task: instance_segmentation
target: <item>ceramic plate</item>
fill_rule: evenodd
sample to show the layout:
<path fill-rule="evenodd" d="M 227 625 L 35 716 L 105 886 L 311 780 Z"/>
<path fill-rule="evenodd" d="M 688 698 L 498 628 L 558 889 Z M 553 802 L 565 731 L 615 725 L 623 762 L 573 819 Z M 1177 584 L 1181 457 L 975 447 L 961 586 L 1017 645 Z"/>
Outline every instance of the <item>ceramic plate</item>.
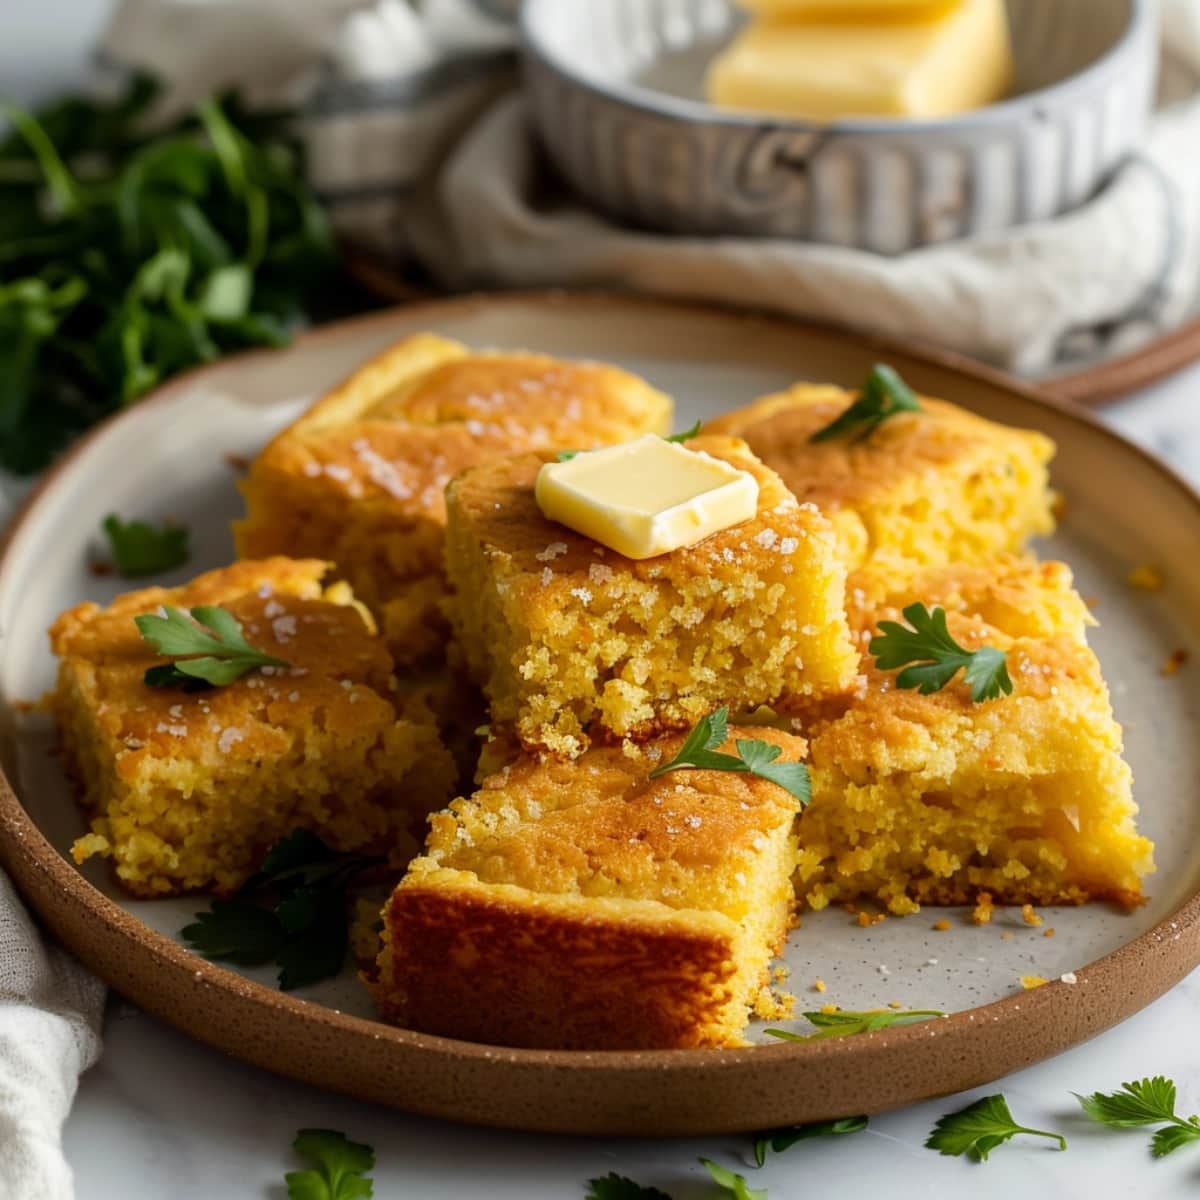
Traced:
<path fill-rule="evenodd" d="M 1175 650 L 1200 647 L 1200 500 L 1164 467 L 1098 424 L 957 360 L 790 321 L 748 318 L 720 310 L 605 297 L 507 296 L 421 304 L 317 330 L 284 351 L 250 353 L 181 378 L 95 432 L 50 475 L 10 532 L 0 563 L 0 746 L 0 857 L 47 924 L 77 955 L 135 1003 L 209 1043 L 269 1069 L 358 1096 L 440 1116 L 517 1128 L 615 1134 L 730 1132 L 878 1110 L 980 1084 L 1075 1044 L 1138 1010 L 1200 962 L 1200 742 L 1200 663 L 1166 678 L 1160 668 Z M 1158 844 L 1158 874 L 1149 881 L 1149 903 L 1128 916 L 1104 906 L 1044 910 L 1045 927 L 1033 930 L 1002 909 L 988 927 L 973 928 L 960 911 L 930 911 L 863 929 L 841 910 L 805 916 L 785 955 L 802 1010 L 828 1001 L 857 1010 L 895 1002 L 954 1013 L 950 1019 L 848 1039 L 714 1051 L 574 1053 L 510 1050 L 421 1035 L 377 1023 L 353 974 L 297 994 L 279 993 L 268 970 L 237 972 L 192 956 L 175 936 L 203 901 L 132 901 L 119 894 L 102 864 L 78 871 L 65 852 L 84 827 L 60 772 L 47 719 L 14 704 L 43 694 L 54 677 L 45 629 L 57 612 L 86 598 L 107 602 L 121 585 L 88 572 L 104 514 L 177 519 L 191 527 L 196 554 L 187 574 L 226 563 L 233 553 L 227 524 L 240 510 L 231 456 L 251 455 L 319 393 L 395 338 L 426 328 L 473 344 L 608 359 L 640 373 L 677 398 L 680 428 L 800 378 L 858 384 L 874 361 L 886 357 L 917 387 L 999 420 L 1044 431 L 1060 444 L 1054 477 L 1068 501 L 1062 532 L 1041 550 L 1070 562 L 1103 623 L 1094 636 L 1126 734 L 1145 830 Z M 1131 566 L 1149 561 L 1163 567 L 1168 586 L 1156 595 L 1132 590 L 1125 581 Z M 1027 973 L 1056 981 L 1026 993 L 1018 982 Z M 828 985 L 820 998 L 808 989 L 818 976 Z M 950 931 L 931 928 L 945 914 Z"/>

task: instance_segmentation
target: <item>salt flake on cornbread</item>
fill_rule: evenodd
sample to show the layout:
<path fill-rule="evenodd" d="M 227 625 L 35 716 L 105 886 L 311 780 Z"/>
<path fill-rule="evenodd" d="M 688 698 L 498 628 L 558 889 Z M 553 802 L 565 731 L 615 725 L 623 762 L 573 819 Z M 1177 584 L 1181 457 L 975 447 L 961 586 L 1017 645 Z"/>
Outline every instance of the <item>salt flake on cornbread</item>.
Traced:
<path fill-rule="evenodd" d="M 535 500 L 535 480 L 553 455 L 522 455 L 466 472 L 449 486 L 447 564 L 453 592 L 448 609 L 468 668 L 490 697 L 493 723 L 512 726 L 526 750 L 575 756 L 595 738 L 644 740 L 673 729 L 686 729 L 722 704 L 740 712 L 771 704 L 784 709 L 802 697 L 846 690 L 856 677 L 857 661 L 844 613 L 845 572 L 827 519 L 812 505 L 802 505 L 738 439 L 700 436 L 687 445 L 755 479 L 759 498 L 752 518 L 657 557 L 637 561 L 544 516 Z"/>
<path fill-rule="evenodd" d="M 298 827 L 317 832 L 334 850 L 405 856 L 413 851 L 421 820 L 450 795 L 455 771 L 425 708 L 406 708 L 391 689 L 391 658 L 346 584 L 322 587 L 329 563 L 277 558 L 238 564 L 202 575 L 181 588 L 148 588 L 119 597 L 105 610 L 90 602 L 64 612 L 51 629 L 51 646 L 60 660 L 57 686 L 49 701 L 60 728 L 67 766 L 76 778 L 93 825 L 72 851 L 78 862 L 96 853 L 113 858 L 118 881 L 134 895 L 153 896 L 203 889 L 230 894 L 258 867 L 267 846 Z M 194 691 L 146 684 L 146 672 L 172 666 L 144 640 L 134 618 L 161 615 L 168 608 L 222 610 L 227 634 L 235 623 L 260 660 L 224 685 Z"/>
<path fill-rule="evenodd" d="M 433 817 L 425 855 L 415 860 L 384 909 L 384 939 L 374 991 L 384 1017 L 409 1028 L 493 1044 L 570 1049 L 674 1048 L 740 1044 L 752 1009 L 771 1009 L 765 994 L 770 957 L 781 949 L 792 921 L 798 794 L 747 769 L 679 769 L 657 776 L 652 768 L 677 759 L 686 742 L 678 735 L 653 742 L 632 758 L 619 747 L 594 747 L 574 762 L 522 758 L 485 781 L 478 791 Z M 740 727 L 733 738 L 712 747 L 709 729 L 702 740 L 708 750 L 740 763 L 746 745 L 765 747 L 756 757 L 802 770 L 805 742 L 775 729 Z"/>

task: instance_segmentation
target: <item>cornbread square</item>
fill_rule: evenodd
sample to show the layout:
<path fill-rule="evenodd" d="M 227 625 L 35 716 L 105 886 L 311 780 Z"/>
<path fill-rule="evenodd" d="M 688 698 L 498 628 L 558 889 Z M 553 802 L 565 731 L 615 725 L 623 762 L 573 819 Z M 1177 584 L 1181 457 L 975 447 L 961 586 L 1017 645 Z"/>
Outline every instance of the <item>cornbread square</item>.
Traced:
<path fill-rule="evenodd" d="M 892 563 L 894 569 L 989 562 L 995 555 L 1019 551 L 1031 537 L 1054 532 L 1054 495 L 1049 488 L 1048 466 L 1056 448 L 1045 435 L 995 424 L 946 402 L 921 397 L 922 413 L 900 413 L 888 419 L 864 440 L 849 436 L 814 444 L 810 439 L 854 404 L 859 394 L 832 386 L 801 384 L 710 422 L 705 431 L 741 437 L 802 501 L 812 501 L 833 523 L 844 558 L 851 569 L 875 559 Z"/>
<path fill-rule="evenodd" d="M 437 657 L 444 647 L 446 629 L 439 608 L 445 589 L 442 569 L 446 482 L 459 471 L 513 452 L 535 449 L 579 449 L 620 442 L 646 432 L 668 433 L 672 418 L 672 401 L 632 374 L 604 364 L 566 361 L 528 353 L 471 352 L 461 343 L 423 333 L 402 341 L 362 367 L 278 436 L 259 455 L 242 485 L 248 516 L 233 527 L 239 556 L 250 558 L 281 554 L 329 559 L 376 615 L 396 663 L 407 664 Z"/>
<path fill-rule="evenodd" d="M 754 475 L 760 487 L 756 518 L 654 559 L 634 561 L 542 516 L 534 496 L 535 479 L 550 455 L 528 453 L 459 475 L 448 490 L 447 562 L 452 594 L 448 609 L 467 668 L 489 697 L 493 724 L 512 725 L 526 750 L 575 756 L 594 738 L 647 740 L 662 732 L 688 727 L 723 703 L 739 712 L 770 703 L 784 709 L 798 698 L 847 688 L 854 678 L 857 659 L 843 612 L 845 575 L 828 522 L 812 505 L 800 505 L 779 480 L 736 439 L 709 437 L 687 443 Z"/>
<path fill-rule="evenodd" d="M 897 913 L 914 912 L 920 904 L 967 904 L 986 891 L 999 904 L 1076 904 L 1106 898 L 1129 908 L 1142 900 L 1141 877 L 1153 871 L 1152 843 L 1136 831 L 1131 772 L 1121 756 L 1122 737 L 1096 657 L 1084 639 L 1091 616 L 1073 589 L 1070 570 L 1062 564 L 1013 559 L 996 563 L 994 584 L 988 585 L 985 570 L 947 568 L 916 579 L 910 594 L 879 606 L 852 595 L 850 621 L 864 649 L 862 689 L 847 709 L 809 721 L 813 799 L 801 824 L 797 884 L 801 898 L 812 908 L 868 895 Z M 880 672 L 865 649 L 881 620 L 902 620 L 901 606 L 916 602 L 946 607 L 951 634 L 968 649 L 985 644 L 1007 651 L 1013 695 L 975 704 L 961 677 L 929 697 L 895 688 L 895 672 Z"/>
<path fill-rule="evenodd" d="M 203 889 L 230 894 L 258 867 L 268 846 L 297 827 L 309 829 L 338 850 L 390 855 L 399 864 L 418 848 L 421 822 L 453 794 L 454 766 L 438 738 L 430 712 L 415 699 L 406 706 L 391 690 L 392 659 L 347 585 L 321 586 L 329 563 L 275 558 L 208 572 L 179 589 L 148 588 L 123 595 L 106 608 L 87 602 L 64 613 L 50 629 L 52 648 L 60 660 L 57 687 L 48 700 L 60 728 L 67 766 L 78 782 L 92 828 L 72 849 L 77 863 L 96 853 L 112 857 L 119 882 L 133 895 L 148 897 Z M 143 683 L 144 671 L 162 661 L 141 638 L 133 618 L 164 606 L 221 605 L 236 617 L 251 645 L 291 665 L 251 672 L 228 686 L 193 692 L 152 688 Z"/>
<path fill-rule="evenodd" d="M 752 1008 L 774 1013 L 767 992 L 769 958 L 781 949 L 792 921 L 796 799 L 779 786 L 746 774 L 685 770 L 649 780 L 652 765 L 672 759 L 683 741 L 677 736 L 652 744 L 634 759 L 615 747 L 593 748 L 575 762 L 520 760 L 489 779 L 477 793 L 433 817 L 425 855 L 414 861 L 384 908 L 383 946 L 373 987 L 383 1017 L 426 1032 L 501 1045 L 571 1049 L 670 1048 L 739 1045 Z M 774 730 L 741 728 L 737 736 L 761 738 L 782 747 L 781 761 L 797 761 L 805 755 L 803 740 Z"/>

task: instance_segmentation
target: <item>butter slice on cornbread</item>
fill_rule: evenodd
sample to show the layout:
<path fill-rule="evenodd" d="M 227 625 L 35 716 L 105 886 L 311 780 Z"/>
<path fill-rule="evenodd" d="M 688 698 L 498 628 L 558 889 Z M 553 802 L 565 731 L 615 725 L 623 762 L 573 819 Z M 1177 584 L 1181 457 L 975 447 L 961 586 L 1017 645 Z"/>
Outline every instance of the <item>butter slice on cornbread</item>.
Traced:
<path fill-rule="evenodd" d="M 864 650 L 862 690 L 846 707 L 832 706 L 804 724 L 810 740 L 813 799 L 801 824 L 797 892 L 811 908 L 869 896 L 897 913 L 913 912 L 919 904 L 964 904 L 986 891 L 998 903 L 1074 904 L 1103 898 L 1129 907 L 1141 901 L 1141 878 L 1153 870 L 1152 844 L 1136 830 L 1130 770 L 1121 757 L 1122 738 L 1095 655 L 1085 642 L 1085 626 L 1094 623 L 1064 564 L 1005 557 L 986 567 L 940 568 L 915 577 L 882 602 L 870 598 L 887 592 L 887 584 L 864 573 L 850 594 L 850 621 Z M 933 696 L 895 688 L 896 673 L 879 671 L 866 651 L 880 620 L 901 620 L 901 607 L 917 601 L 946 608 L 950 633 L 969 650 L 985 644 L 1006 651 L 1014 693 L 976 704 L 961 677 Z"/>
<path fill-rule="evenodd" d="M 247 558 L 281 554 L 329 559 L 376 615 L 393 657 L 402 665 L 439 657 L 447 633 L 439 608 L 445 592 L 443 561 L 446 483 L 459 471 L 515 452 L 537 449 L 581 449 L 621 442 L 646 432 L 668 433 L 673 415 L 670 399 L 630 373 L 604 364 L 567 361 L 530 353 L 472 352 L 461 343 L 423 333 L 402 341 L 366 364 L 279 435 L 260 454 L 242 485 L 248 516 L 234 526 L 238 553 Z"/>
<path fill-rule="evenodd" d="M 951 6 L 898 13 L 895 5 L 876 5 L 874 15 L 857 3 L 843 20 L 835 18 L 828 3 L 795 19 L 773 19 L 785 6 L 781 3 L 765 5 L 772 17 L 751 24 L 711 65 L 707 82 L 709 99 L 719 106 L 816 121 L 858 117 L 941 118 L 980 107 L 1002 98 L 1011 83 L 1013 65 L 1004 0 L 963 0 Z"/>
<path fill-rule="evenodd" d="M 845 571 L 827 521 L 812 505 L 800 505 L 779 480 L 736 439 L 702 436 L 688 445 L 752 475 L 759 482 L 758 511 L 753 520 L 718 532 L 691 546 L 638 562 L 542 516 L 533 489 L 548 455 L 522 455 L 466 472 L 448 487 L 447 564 L 452 593 L 448 608 L 467 667 L 489 696 L 493 723 L 512 726 L 526 750 L 574 756 L 594 739 L 649 738 L 666 731 L 687 728 L 724 703 L 739 711 L 847 689 L 857 666 L 844 615 Z"/>
<path fill-rule="evenodd" d="M 850 408 L 857 393 L 826 385 L 800 384 L 709 422 L 704 431 L 741 437 L 801 501 L 811 501 L 832 521 L 844 559 L 852 570 L 872 561 L 898 572 L 929 566 L 988 563 L 995 555 L 1021 550 L 1030 537 L 1052 533 L 1054 524 L 1048 466 L 1056 447 L 1044 434 L 998 425 L 941 400 L 921 398 L 922 412 L 893 415 L 865 438 L 847 436 L 814 444 L 811 437 Z"/>
<path fill-rule="evenodd" d="M 493 1044 L 568 1049 L 676 1048 L 740 1044 L 751 1010 L 763 1005 L 769 958 L 781 948 L 792 921 L 797 800 L 781 787 L 746 774 L 685 770 L 649 780 L 652 765 L 672 759 L 683 741 L 677 737 L 650 744 L 634 759 L 618 748 L 593 748 L 575 762 L 521 760 L 488 779 L 479 791 L 434 817 L 425 856 L 414 861 L 384 909 L 384 939 L 374 993 L 386 1019 L 417 1030 Z M 803 741 L 784 732 L 742 727 L 737 736 L 764 739 L 782 748 L 781 761 L 798 761 L 805 754 Z"/>
<path fill-rule="evenodd" d="M 53 650 L 60 660 L 57 687 L 48 700 L 61 731 L 66 764 L 79 783 L 92 828 L 74 847 L 76 862 L 98 853 L 112 858 L 119 883 L 134 895 L 149 897 L 205 889 L 224 894 L 235 891 L 258 866 L 270 844 L 298 827 L 313 831 L 338 851 L 362 851 L 404 861 L 418 848 L 423 819 L 451 796 L 455 770 L 424 705 L 401 703 L 391 689 L 392 659 L 345 583 L 322 586 L 329 563 L 276 558 L 212 571 L 177 589 L 151 588 L 122 595 L 106 608 L 87 602 L 61 615 L 50 631 Z M 164 606 L 222 605 L 239 621 L 250 644 L 290 666 L 253 671 L 227 686 L 192 692 L 153 688 L 142 682 L 146 669 L 163 662 L 139 635 L 133 618 Z"/>

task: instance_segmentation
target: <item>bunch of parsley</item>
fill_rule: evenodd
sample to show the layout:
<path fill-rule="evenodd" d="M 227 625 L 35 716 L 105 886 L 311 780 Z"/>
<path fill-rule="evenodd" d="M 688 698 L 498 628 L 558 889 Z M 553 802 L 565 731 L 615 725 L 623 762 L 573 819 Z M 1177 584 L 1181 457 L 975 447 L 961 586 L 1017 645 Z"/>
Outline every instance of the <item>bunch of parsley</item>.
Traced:
<path fill-rule="evenodd" d="M 11 130 L 0 143 L 0 467 L 22 474 L 40 470 L 71 437 L 178 372 L 244 346 L 283 344 L 333 269 L 332 241 L 324 212 L 304 182 L 303 163 L 278 117 L 251 117 L 231 98 L 205 101 L 194 115 L 149 135 L 144 122 L 158 91 L 153 81 L 139 79 L 112 104 L 70 97 L 35 115 L 10 105 L 0 109 Z"/>

